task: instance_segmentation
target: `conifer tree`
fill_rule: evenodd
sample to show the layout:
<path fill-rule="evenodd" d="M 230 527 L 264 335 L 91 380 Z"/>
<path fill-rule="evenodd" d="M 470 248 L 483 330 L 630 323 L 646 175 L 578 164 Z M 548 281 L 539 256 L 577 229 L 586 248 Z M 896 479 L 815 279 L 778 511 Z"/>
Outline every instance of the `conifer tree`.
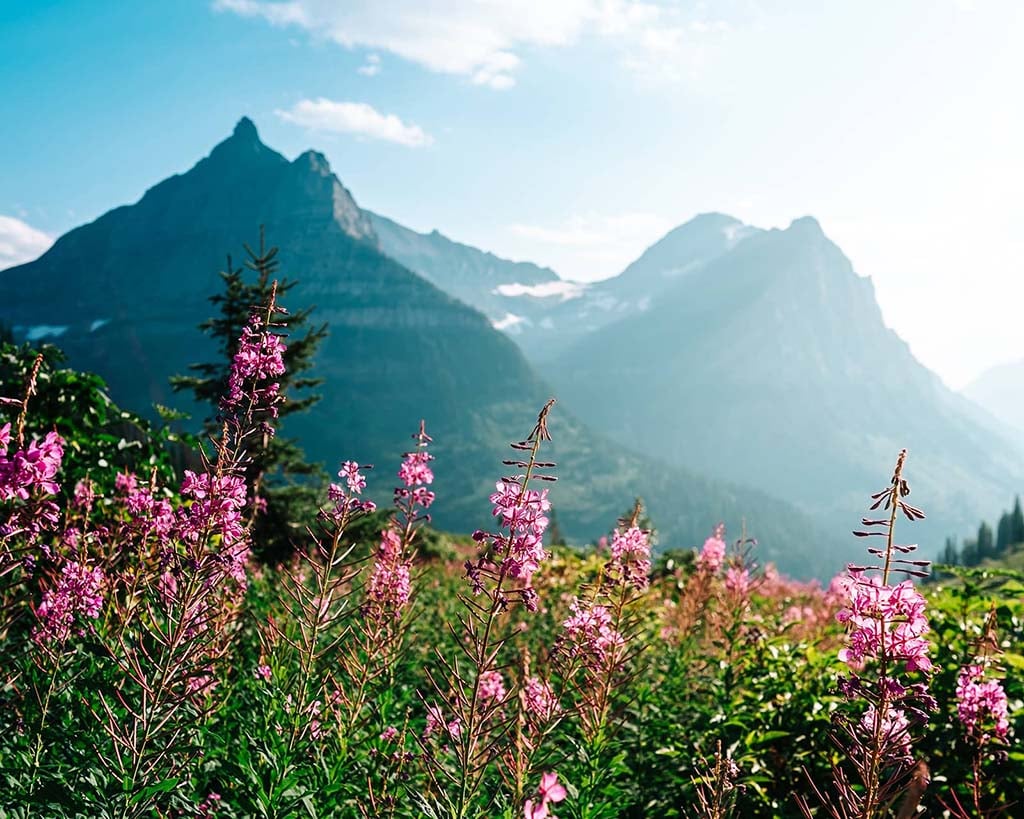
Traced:
<path fill-rule="evenodd" d="M 254 306 L 267 303 L 279 268 L 277 247 L 267 248 L 264 229 L 261 225 L 258 251 L 244 244 L 247 257 L 243 268 L 236 268 L 228 256 L 226 270 L 221 272 L 223 290 L 209 298 L 219 311 L 198 327 L 218 343 L 218 360 L 190 365 L 193 375 L 172 377 L 171 384 L 176 391 L 190 390 L 198 403 L 209 405 L 211 413 L 204 421 L 204 432 L 209 435 L 219 429 L 220 399 L 226 392 L 231 365 L 238 348 L 238 340 Z M 293 440 L 276 434 L 266 435 L 248 451 L 251 462 L 247 471 L 251 493 L 266 502 L 254 520 L 254 543 L 257 553 L 266 558 L 281 558 L 290 551 L 292 534 L 301 530 L 301 521 L 316 513 L 318 487 L 325 475 L 319 466 L 308 462 L 302 448 Z M 286 398 L 273 425 L 278 431 L 290 415 L 307 410 L 321 398 L 312 390 L 323 381 L 309 375 L 317 349 L 327 333 L 326 325 L 313 326 L 310 319 L 312 307 L 287 313 L 283 318 L 287 349 L 283 357 L 286 371 L 279 379 L 281 393 Z M 277 295 L 278 301 L 287 305 L 287 294 L 298 282 L 293 279 L 278 279 Z"/>
<path fill-rule="evenodd" d="M 941 554 L 939 562 L 945 565 L 955 566 L 959 564 L 960 559 L 954 538 L 946 537 L 944 548 Z"/>
<path fill-rule="evenodd" d="M 961 563 L 965 566 L 975 566 L 979 564 L 980 558 L 977 544 L 975 540 L 968 539 L 964 541 L 961 551 Z"/>
<path fill-rule="evenodd" d="M 1006 552 L 1011 542 L 1012 513 L 1008 512 L 1004 512 L 1000 517 L 997 525 L 995 549 L 997 555 L 1001 555 Z"/>
<path fill-rule="evenodd" d="M 1024 511 L 1022 511 L 1020 496 L 1016 496 L 1015 503 L 1011 514 L 1010 535 L 1009 545 L 1015 545 L 1024 543 Z"/>
<path fill-rule="evenodd" d="M 992 530 L 988 524 L 983 522 L 979 527 L 976 543 L 978 558 L 978 562 L 995 556 L 995 543 Z"/>

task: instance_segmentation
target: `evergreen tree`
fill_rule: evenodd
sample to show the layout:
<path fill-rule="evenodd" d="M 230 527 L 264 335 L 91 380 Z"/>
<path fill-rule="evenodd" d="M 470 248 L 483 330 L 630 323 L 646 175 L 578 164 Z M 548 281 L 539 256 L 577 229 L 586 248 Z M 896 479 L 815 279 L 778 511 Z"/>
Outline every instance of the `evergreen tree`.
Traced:
<path fill-rule="evenodd" d="M 961 564 L 969 567 L 978 565 L 980 561 L 977 542 L 973 540 L 968 539 L 964 541 L 961 553 Z"/>
<path fill-rule="evenodd" d="M 959 565 L 960 556 L 959 556 L 956 544 L 955 539 L 951 537 L 946 537 L 944 549 L 941 553 L 939 562 L 943 564 L 952 566 Z"/>
<path fill-rule="evenodd" d="M 978 556 L 978 562 L 995 556 L 995 543 L 992 530 L 988 524 L 983 522 L 979 527 L 976 544 Z"/>
<path fill-rule="evenodd" d="M 244 245 L 248 257 L 243 268 L 234 268 L 230 255 L 222 275 L 224 290 L 209 299 L 218 309 L 218 314 L 200 324 L 198 328 L 218 342 L 219 355 L 216 361 L 190 365 L 193 375 L 172 377 L 171 384 L 176 391 L 190 390 L 198 403 L 210 405 L 211 413 L 204 421 L 204 432 L 208 435 L 219 429 L 220 398 L 226 393 L 232 360 L 238 349 L 238 341 L 254 307 L 268 302 L 278 269 L 277 247 L 267 248 L 264 230 L 261 225 L 258 251 Z M 320 485 L 325 477 L 320 467 L 307 461 L 304 453 L 295 441 L 276 434 L 263 436 L 248 452 L 251 462 L 247 471 L 251 491 L 267 502 L 254 521 L 254 542 L 258 553 L 265 558 L 278 559 L 290 551 L 292 534 L 316 511 Z M 280 391 L 286 398 L 273 425 L 279 430 L 288 416 L 307 410 L 321 397 L 310 391 L 323 381 L 308 375 L 317 349 L 327 333 L 326 325 L 312 326 L 310 319 L 312 307 L 288 313 L 281 320 L 287 344 L 284 360 L 286 371 L 279 379 Z M 287 305 L 287 293 L 297 284 L 296 280 L 282 279 L 277 282 L 278 301 Z"/>
<path fill-rule="evenodd" d="M 995 551 L 997 555 L 1005 554 L 1011 542 L 1012 515 L 1008 512 L 1004 512 L 1000 517 L 997 525 L 996 534 Z"/>
<path fill-rule="evenodd" d="M 1010 534 L 1009 545 L 1015 545 L 1024 543 L 1024 511 L 1022 511 L 1020 496 L 1016 496 L 1015 503 L 1011 515 Z"/>

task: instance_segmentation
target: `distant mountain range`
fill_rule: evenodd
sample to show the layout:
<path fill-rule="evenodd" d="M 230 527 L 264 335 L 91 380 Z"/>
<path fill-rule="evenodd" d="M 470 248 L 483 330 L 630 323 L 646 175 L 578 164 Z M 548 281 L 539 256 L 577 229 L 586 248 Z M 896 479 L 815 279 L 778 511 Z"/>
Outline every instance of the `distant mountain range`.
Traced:
<path fill-rule="evenodd" d="M 1024 486 L 1024 457 L 1016 439 L 968 401 L 948 389 L 912 356 L 906 344 L 884 324 L 870 281 L 857 275 L 847 259 L 812 217 L 797 220 L 786 230 L 761 231 L 723 214 L 703 214 L 667 234 L 621 274 L 551 303 L 521 301 L 518 343 L 583 420 L 617 440 L 670 463 L 681 463 L 706 475 L 742 480 L 786 499 L 835 531 L 855 523 L 868 494 L 880 487 L 897 452 L 905 445 L 911 452 L 909 471 L 916 498 L 930 515 L 905 535 L 922 541 L 926 553 L 935 553 L 947 534 L 969 531 Z M 1011 424 L 1023 380 L 1007 372 L 1002 387 L 987 386 L 1005 400 L 991 410 Z"/>
<path fill-rule="evenodd" d="M 330 466 L 347 457 L 379 465 L 373 487 L 386 495 L 394 464 L 422 416 L 437 444 L 437 523 L 463 531 L 491 523 L 486 498 L 500 473 L 506 442 L 528 431 L 542 402 L 563 389 L 545 383 L 510 338 L 496 329 L 513 305 L 530 304 L 537 310 L 530 326 L 542 327 L 549 312 L 551 341 L 567 351 L 581 335 L 572 318 L 597 293 L 613 293 L 615 285 L 587 288 L 577 297 L 530 295 L 530 288 L 573 288 L 542 267 L 508 262 L 435 234 L 424 236 L 360 209 L 321 155 L 310 150 L 291 162 L 262 143 L 252 122 L 243 118 L 230 136 L 189 171 L 156 184 L 134 205 L 120 207 L 62 236 L 39 260 L 4 271 L 5 293 L 0 319 L 24 338 L 55 341 L 69 354 L 71 365 L 103 374 L 119 404 L 145 412 L 156 401 L 202 413 L 168 390 L 168 377 L 216 354 L 195 326 L 211 312 L 208 297 L 219 290 L 225 253 L 237 253 L 265 224 L 269 241 L 279 247 L 284 271 L 300 283 L 290 294 L 293 309 L 312 304 L 331 332 L 316 361 L 324 398 L 309 414 L 291 419 L 285 434 L 298 437 L 312 457 Z M 556 407 L 551 424 L 560 480 L 552 491 L 561 526 L 578 542 L 605 533 L 638 493 L 646 499 L 665 546 L 686 547 L 699 543 L 718 520 L 725 520 L 735 534 L 744 520 L 761 541 L 761 556 L 798 575 L 823 574 L 843 563 L 841 535 L 819 529 L 809 514 L 767 492 L 693 474 L 694 459 L 673 449 L 637 456 L 629 447 L 650 444 L 649 434 L 615 443 L 577 419 L 571 404 L 617 433 L 606 406 L 585 406 L 578 379 L 567 379 L 573 398 Z M 613 367 L 595 404 L 619 406 L 622 414 L 649 414 L 650 392 L 625 388 L 614 380 L 622 374 Z M 722 243 L 726 253 L 746 228 L 739 225 L 731 237 L 722 232 L 709 249 L 697 241 L 690 254 L 705 263 Z M 650 306 L 626 291 L 630 306 L 613 312 L 618 319 Z M 639 270 L 662 284 L 693 273 L 652 274 L 645 263 Z M 873 464 L 871 489 L 887 465 Z M 611 327 L 602 314 L 594 329 Z M 519 326 L 524 343 L 534 337 Z"/>
<path fill-rule="evenodd" d="M 1012 428 L 1017 435 L 1024 436 L 1024 359 L 990 368 L 962 390 L 965 395 L 1005 424 Z"/>

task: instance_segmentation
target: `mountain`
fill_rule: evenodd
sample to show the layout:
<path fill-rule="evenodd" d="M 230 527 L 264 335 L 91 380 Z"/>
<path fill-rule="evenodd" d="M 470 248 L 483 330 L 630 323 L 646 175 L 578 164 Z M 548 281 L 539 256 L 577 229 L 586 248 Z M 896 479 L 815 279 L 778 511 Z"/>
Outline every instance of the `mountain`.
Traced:
<path fill-rule="evenodd" d="M 255 240 L 259 225 L 265 225 L 269 243 L 279 246 L 283 270 L 300 282 L 289 294 L 292 310 L 312 304 L 331 332 L 316 361 L 323 399 L 310 413 L 291 418 L 284 434 L 298 438 L 311 457 L 331 465 L 347 458 L 379 465 L 370 488 L 387 498 L 398 457 L 422 417 L 436 443 L 436 523 L 461 531 L 491 524 L 487 501 L 510 439 L 524 436 L 550 391 L 509 338 L 494 329 L 486 317 L 381 252 L 374 219 L 361 210 L 319 153 L 308 151 L 291 162 L 262 143 L 252 122 L 244 118 L 231 135 L 189 171 L 156 184 L 134 205 L 119 207 L 61 237 L 39 260 L 0 273 L 6 285 L 0 319 L 23 337 L 53 339 L 65 349 L 73 366 L 98 372 L 108 380 L 113 397 L 123 406 L 145 412 L 155 402 L 196 410 L 168 389 L 167 378 L 217 354 L 195 325 L 210 313 L 209 296 L 219 291 L 223 255 Z M 757 491 L 696 477 L 684 468 L 637 455 L 593 433 L 561 405 L 552 413 L 553 455 L 561 478 L 552 491 L 561 526 L 571 539 L 582 540 L 606 531 L 639 493 L 646 499 L 666 547 L 698 544 L 720 518 L 737 532 L 744 517 L 763 543 L 760 555 L 799 575 L 822 574 L 840 564 L 831 535 L 823 535 L 795 508 Z"/>
<path fill-rule="evenodd" d="M 1013 429 L 1018 434 L 1024 435 L 1024 359 L 990 368 L 962 390 L 963 394 Z"/>
<path fill-rule="evenodd" d="M 751 232 L 729 249 L 693 268 L 693 253 L 682 252 L 678 267 L 686 273 L 657 297 L 644 312 L 607 325 L 587 336 L 542 368 L 570 407 L 594 427 L 651 455 L 713 475 L 765 488 L 832 527 L 856 523 L 869 493 L 882 488 L 899 448 L 910 448 L 908 474 L 916 502 L 928 512 L 929 520 L 903 531 L 933 553 L 947 534 L 970 531 L 979 518 L 991 518 L 999 503 L 1024 486 L 1024 466 L 1019 449 L 914 358 L 906 344 L 884 324 L 870 280 L 857 276 L 848 260 L 812 218 L 802 218 L 785 230 Z"/>
<path fill-rule="evenodd" d="M 367 211 L 367 215 L 376 233 L 382 251 L 446 292 L 484 313 L 498 329 L 517 335 L 531 319 L 511 312 L 513 308 L 535 317 L 546 309 L 543 305 L 573 292 L 580 286 L 560 279 L 554 271 L 528 262 L 515 262 L 452 240 L 435 230 L 428 234 L 416 232 L 383 216 Z"/>
<path fill-rule="evenodd" d="M 376 214 L 369 214 L 383 251 L 436 285 L 487 314 L 494 326 L 512 336 L 531 360 L 542 361 L 553 358 L 590 333 L 622 319 L 644 313 L 664 291 L 759 230 L 718 212 L 699 215 L 666 235 L 620 275 L 597 283 L 570 282 L 559 278 L 553 271 L 527 263 L 511 262 L 475 248 L 452 241 L 436 231 L 423 235 Z"/>

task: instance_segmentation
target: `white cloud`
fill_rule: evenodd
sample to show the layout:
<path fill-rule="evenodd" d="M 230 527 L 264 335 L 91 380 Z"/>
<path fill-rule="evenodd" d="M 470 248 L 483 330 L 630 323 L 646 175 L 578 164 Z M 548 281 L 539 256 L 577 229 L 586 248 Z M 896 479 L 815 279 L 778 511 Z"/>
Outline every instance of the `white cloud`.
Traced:
<path fill-rule="evenodd" d="M 53 238 L 17 218 L 0 215 L 0 270 L 19 264 L 36 259 L 53 244 Z"/>
<path fill-rule="evenodd" d="M 366 62 L 356 70 L 358 73 L 364 76 L 372 77 L 377 75 L 381 69 L 379 55 L 371 53 L 366 58 Z"/>
<path fill-rule="evenodd" d="M 368 104 L 357 102 L 338 102 L 323 98 L 301 100 L 287 110 L 276 110 L 275 114 L 285 121 L 319 132 L 353 134 L 368 138 L 392 142 L 410 147 L 423 147 L 433 143 L 433 138 L 416 125 L 407 124 L 394 114 L 383 114 Z"/>
<path fill-rule="evenodd" d="M 506 312 L 505 316 L 498 320 L 492 322 L 492 326 L 496 329 L 501 330 L 511 330 L 518 327 L 521 324 L 527 321 L 524 317 L 516 315 L 510 312 Z"/>
<path fill-rule="evenodd" d="M 641 0 L 508 0 L 504 2 L 467 2 L 463 0 L 351 0 L 341 3 L 331 0 L 214 0 L 214 9 L 264 19 L 276 26 L 295 26 L 350 49 L 363 48 L 386 51 L 437 72 L 465 77 L 475 84 L 502 90 L 513 86 L 522 63 L 521 53 L 533 47 L 568 47 L 589 33 L 607 40 L 622 50 L 623 66 L 650 75 L 675 76 L 691 71 L 693 59 L 702 60 L 701 43 L 709 36 L 721 35 L 729 26 L 722 21 L 704 19 L 702 3 L 691 9 Z M 370 66 L 362 66 L 360 73 L 375 73 Z"/>
<path fill-rule="evenodd" d="M 580 296 L 586 288 L 586 285 L 580 283 L 567 281 L 550 281 L 532 285 L 525 285 L 520 283 L 502 284 L 495 288 L 494 293 L 508 297 L 530 296 L 536 298 L 546 298 L 556 296 L 560 297 L 561 302 Z"/>

